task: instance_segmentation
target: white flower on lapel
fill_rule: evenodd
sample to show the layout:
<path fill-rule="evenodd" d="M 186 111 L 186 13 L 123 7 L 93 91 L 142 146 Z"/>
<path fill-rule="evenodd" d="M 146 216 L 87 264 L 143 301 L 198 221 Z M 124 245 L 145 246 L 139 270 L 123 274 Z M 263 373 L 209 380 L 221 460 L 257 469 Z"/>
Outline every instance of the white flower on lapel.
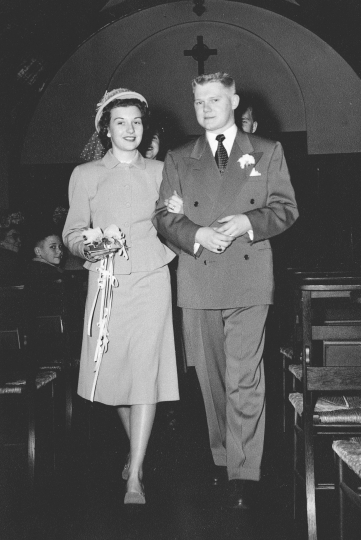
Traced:
<path fill-rule="evenodd" d="M 255 158 L 252 156 L 248 154 L 245 154 L 241 156 L 241 158 L 237 161 L 240 163 L 240 167 L 243 169 L 251 165 L 255 165 Z"/>
<path fill-rule="evenodd" d="M 261 176 L 261 173 L 255 169 L 255 168 L 254 166 L 249 176 L 251 177 L 252 175 L 252 177 L 257 176 Z"/>

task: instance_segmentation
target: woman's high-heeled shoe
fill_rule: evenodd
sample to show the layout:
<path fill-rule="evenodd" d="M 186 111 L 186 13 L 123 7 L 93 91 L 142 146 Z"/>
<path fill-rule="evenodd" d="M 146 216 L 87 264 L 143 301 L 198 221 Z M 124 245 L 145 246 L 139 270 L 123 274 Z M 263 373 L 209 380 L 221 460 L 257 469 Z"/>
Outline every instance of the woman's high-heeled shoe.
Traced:
<path fill-rule="evenodd" d="M 124 480 L 128 480 L 129 475 L 130 459 L 130 454 L 128 454 L 127 459 L 122 472 L 122 479 Z"/>

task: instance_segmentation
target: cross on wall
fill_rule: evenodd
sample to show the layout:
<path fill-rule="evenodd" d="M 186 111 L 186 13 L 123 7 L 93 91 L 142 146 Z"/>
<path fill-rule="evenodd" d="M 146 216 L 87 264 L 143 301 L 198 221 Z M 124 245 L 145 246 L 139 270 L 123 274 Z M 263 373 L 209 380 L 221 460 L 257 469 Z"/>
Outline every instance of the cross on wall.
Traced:
<path fill-rule="evenodd" d="M 204 44 L 203 40 L 203 36 L 197 36 L 197 42 L 191 50 L 184 50 L 184 56 L 192 56 L 194 60 L 198 61 L 198 75 L 204 74 L 204 64 L 207 59 L 212 55 L 217 55 L 217 49 L 211 49 L 206 45 Z"/>

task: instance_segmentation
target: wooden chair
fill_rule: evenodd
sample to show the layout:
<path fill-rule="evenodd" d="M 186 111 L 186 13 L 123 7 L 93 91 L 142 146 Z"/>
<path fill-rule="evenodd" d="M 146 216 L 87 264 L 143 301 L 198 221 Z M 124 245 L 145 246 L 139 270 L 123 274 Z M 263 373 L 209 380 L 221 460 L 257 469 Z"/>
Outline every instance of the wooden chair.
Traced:
<path fill-rule="evenodd" d="M 29 485 L 33 490 L 35 475 L 35 454 L 37 423 L 37 407 L 39 400 L 46 400 L 46 408 L 51 418 L 51 433 L 47 433 L 51 437 L 52 449 L 52 462 L 55 467 L 55 404 L 56 390 L 61 387 L 61 368 L 53 362 L 43 363 L 38 350 L 36 350 L 34 336 L 29 334 L 30 328 L 26 321 L 25 298 L 25 286 L 6 286 L 0 288 L 0 351 L 1 355 L 0 368 L 0 399 L 2 403 L 2 412 L 8 409 L 11 415 L 24 410 L 27 417 L 27 434 L 26 441 L 14 442 L 10 435 L 14 435 L 10 425 L 2 433 L 10 436 L 3 440 L 3 446 L 28 446 L 28 469 Z"/>
<path fill-rule="evenodd" d="M 314 367 L 307 363 L 309 357 L 305 358 L 302 367 L 296 366 L 292 368 L 295 376 L 301 381 L 303 388 L 302 394 L 294 393 L 290 394 L 290 400 L 295 408 L 294 443 L 294 497 L 295 511 L 297 506 L 297 480 L 301 479 L 305 482 L 306 492 L 307 516 L 309 540 L 317 540 L 316 509 L 316 489 L 334 489 L 334 484 L 316 484 L 315 477 L 315 440 L 316 436 L 344 437 L 344 438 L 357 435 L 361 436 L 361 367 Z M 304 451 L 304 470 L 302 473 L 299 467 L 299 451 L 298 440 L 300 435 L 303 439 Z M 342 409 L 340 405 L 342 399 L 346 402 Z M 358 391 L 358 394 L 350 394 Z"/>
<path fill-rule="evenodd" d="M 63 424 L 65 429 L 64 433 L 65 443 L 69 439 L 70 435 L 73 410 L 73 388 L 78 366 L 78 361 L 74 357 L 71 345 L 71 338 L 68 309 L 66 284 L 62 281 L 51 284 L 51 293 L 52 301 L 49 305 L 47 311 L 45 307 L 40 314 L 33 318 L 29 326 L 29 332 L 36 354 L 39 368 L 43 370 L 52 370 L 57 372 L 58 376 L 58 395 L 60 392 L 63 406 L 60 405 L 64 413 Z"/>
<path fill-rule="evenodd" d="M 30 353 L 25 336 L 20 336 L 18 329 L 11 334 L 16 335 L 16 339 L 9 340 L 2 340 L 0 370 L 0 395 L 2 419 L 14 418 L 15 413 L 21 414 L 24 409 L 27 422 L 27 433 L 25 438 L 19 440 L 17 436 L 15 440 L 9 439 L 10 426 L 1 430 L 2 436 L 2 445 L 4 449 L 24 446 L 27 450 L 28 485 L 30 494 L 30 501 L 33 494 L 35 482 L 36 448 L 38 427 L 37 422 L 38 399 L 47 399 L 52 421 L 50 436 L 52 443 L 52 463 L 54 463 L 54 386 L 57 376 L 56 372 L 49 370 L 39 370 L 36 365 L 36 360 Z"/>
<path fill-rule="evenodd" d="M 306 488 L 308 532 L 310 540 L 317 540 L 316 520 L 315 489 L 334 489 L 334 484 L 330 482 L 325 483 L 315 482 L 315 439 L 326 436 L 333 437 L 347 437 L 361 434 L 361 355 L 352 354 L 351 362 L 346 353 L 350 344 L 359 343 L 361 339 L 361 321 L 348 319 L 341 321 L 335 317 L 326 317 L 322 320 L 315 316 L 314 299 L 350 299 L 351 291 L 361 291 L 361 278 L 343 278 L 338 276 L 328 279 L 300 281 L 298 285 L 300 296 L 300 319 L 302 358 L 302 363 L 289 366 L 293 377 L 294 389 L 289 398 L 294 408 L 294 512 L 297 506 L 297 483 L 300 479 L 304 480 Z M 303 438 L 304 458 L 304 470 L 300 466 L 299 438 Z M 330 343 L 333 348 L 331 358 L 325 356 L 325 343 Z M 317 355 L 317 343 L 321 351 Z"/>
<path fill-rule="evenodd" d="M 345 514 L 345 507 L 346 499 L 351 502 L 361 515 L 361 439 L 356 438 L 348 441 L 342 440 L 334 441 L 332 445 L 336 458 L 338 473 L 338 480 L 337 485 L 339 498 L 339 524 L 340 528 L 339 535 L 340 540 L 345 540 L 346 525 Z"/>
<path fill-rule="evenodd" d="M 280 353 L 282 364 L 283 388 L 283 427 L 285 433 L 290 423 L 287 406 L 288 396 L 292 389 L 292 378 L 289 371 L 289 365 L 302 364 L 302 344 L 303 340 L 302 325 L 303 309 L 307 305 L 301 288 L 302 284 L 316 287 L 311 292 L 311 306 L 308 307 L 313 328 L 312 333 L 313 357 L 317 356 L 320 365 L 358 365 L 361 352 L 361 342 L 359 329 L 361 328 L 361 305 L 359 301 L 358 283 L 361 283 L 361 274 L 356 272 L 302 272 L 290 270 L 288 275 L 287 296 L 293 304 L 292 327 L 293 325 L 292 337 L 288 337 L 285 345 L 281 346 Z M 338 290 L 337 286 L 332 290 L 327 289 L 333 284 L 338 283 L 346 288 Z M 355 288 L 351 291 L 347 289 L 349 285 Z"/>
<path fill-rule="evenodd" d="M 44 315 L 35 318 L 34 338 L 35 342 L 34 347 L 36 352 L 38 365 L 41 371 L 46 371 L 51 370 L 57 372 L 58 376 L 58 385 L 61 395 L 61 400 L 63 403 L 64 418 L 65 438 L 68 439 L 70 435 L 73 409 L 73 380 L 74 370 L 76 366 L 72 356 L 69 340 L 69 335 L 66 326 L 66 321 L 63 315 Z"/>
<path fill-rule="evenodd" d="M 280 334 L 284 344 L 280 348 L 280 355 L 282 366 L 282 376 L 283 406 L 282 412 L 283 414 L 283 433 L 288 432 L 291 423 L 288 404 L 288 396 L 293 387 L 292 382 L 292 377 L 289 370 L 289 365 L 301 363 L 302 355 L 302 330 L 300 318 L 300 297 L 299 292 L 292 279 L 293 274 L 289 271 L 284 277 L 283 294 L 283 308 L 284 314 L 280 313 L 280 318 L 284 317 L 288 320 L 282 322 Z M 286 305 L 286 297 L 288 301 Z"/>

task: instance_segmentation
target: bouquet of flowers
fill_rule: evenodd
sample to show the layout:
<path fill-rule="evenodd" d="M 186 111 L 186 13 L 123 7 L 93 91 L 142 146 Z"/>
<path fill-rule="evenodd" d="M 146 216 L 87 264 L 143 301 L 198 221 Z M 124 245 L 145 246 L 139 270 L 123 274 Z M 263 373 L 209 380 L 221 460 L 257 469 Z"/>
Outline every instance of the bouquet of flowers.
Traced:
<path fill-rule="evenodd" d="M 92 256 L 106 256 L 111 253 L 119 251 L 119 255 L 128 259 L 127 247 L 126 245 L 125 236 L 116 225 L 112 224 L 105 229 L 104 232 L 98 227 L 94 229 L 90 228 L 83 231 L 84 244 L 90 247 L 88 254 Z"/>

